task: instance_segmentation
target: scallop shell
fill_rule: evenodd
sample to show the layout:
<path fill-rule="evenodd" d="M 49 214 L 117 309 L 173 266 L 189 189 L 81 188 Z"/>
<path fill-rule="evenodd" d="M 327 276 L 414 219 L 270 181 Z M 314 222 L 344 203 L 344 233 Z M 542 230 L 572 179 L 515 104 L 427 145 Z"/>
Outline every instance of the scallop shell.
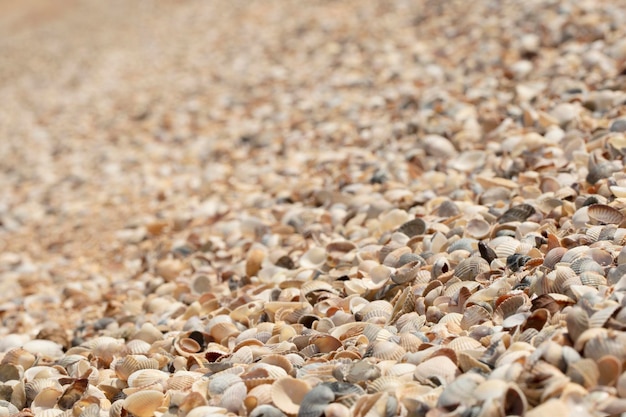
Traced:
<path fill-rule="evenodd" d="M 144 390 L 132 394 L 125 398 L 123 402 L 123 408 L 134 415 L 141 417 L 151 417 L 161 407 L 166 405 L 165 402 L 166 398 L 163 392 L 155 390 Z"/>
<path fill-rule="evenodd" d="M 275 381 L 272 385 L 271 394 L 272 401 L 277 408 L 287 414 L 298 414 L 301 405 L 307 394 L 311 390 L 311 386 L 305 381 L 300 379 L 296 379 L 292 377 L 285 377 Z M 314 404 L 321 402 L 319 398 L 316 397 L 313 403 Z M 309 404 L 309 401 L 304 402 L 305 406 Z M 307 412 L 307 410 L 303 410 L 303 412 Z M 334 393 L 332 398 L 334 399 Z"/>
<path fill-rule="evenodd" d="M 587 210 L 587 214 L 589 217 L 591 219 L 602 224 L 620 224 L 624 219 L 624 215 L 618 210 L 608 205 L 602 204 L 594 204 L 589 206 Z"/>

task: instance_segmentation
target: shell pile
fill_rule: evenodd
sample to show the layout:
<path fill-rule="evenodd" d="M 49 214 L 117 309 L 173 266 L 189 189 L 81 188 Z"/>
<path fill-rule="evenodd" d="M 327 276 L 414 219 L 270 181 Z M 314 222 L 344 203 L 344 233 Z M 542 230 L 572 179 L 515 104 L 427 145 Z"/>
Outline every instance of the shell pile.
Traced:
<path fill-rule="evenodd" d="M 0 416 L 145 417 L 249 416 L 254 417 L 531 416 L 599 416 L 626 413 L 626 3 L 606 0 L 452 1 L 270 1 L 178 2 L 62 0 L 49 7 L 11 0 L 0 6 L 0 53 L 14 57 L 0 67 L 0 169 Z"/>

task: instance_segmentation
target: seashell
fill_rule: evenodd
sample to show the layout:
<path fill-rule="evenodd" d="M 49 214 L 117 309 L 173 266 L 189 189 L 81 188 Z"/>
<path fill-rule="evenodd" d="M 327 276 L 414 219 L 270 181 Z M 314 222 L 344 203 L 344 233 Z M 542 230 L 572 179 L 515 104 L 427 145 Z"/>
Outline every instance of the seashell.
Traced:
<path fill-rule="evenodd" d="M 301 379 L 296 379 L 292 377 L 284 377 L 277 380 L 272 384 L 271 395 L 272 401 L 276 407 L 286 414 L 296 414 L 304 416 L 309 416 L 307 407 L 311 404 L 318 404 L 325 401 L 328 396 L 327 392 L 323 392 L 327 395 L 323 395 L 318 397 L 316 393 L 312 402 L 309 398 L 305 403 L 305 397 L 311 390 L 311 386 L 305 381 Z M 303 402 L 305 407 L 302 412 L 306 414 L 299 414 L 300 407 Z M 332 398 L 334 400 L 334 394 L 331 390 Z"/>
<path fill-rule="evenodd" d="M 498 219 L 498 223 L 500 224 L 512 222 L 523 222 L 527 220 L 531 216 L 537 212 L 531 205 L 527 204 L 521 204 L 516 206 L 512 207 L 503 213 Z"/>
<path fill-rule="evenodd" d="M 403 233 L 410 238 L 420 235 L 424 234 L 426 230 L 426 224 L 424 220 L 420 218 L 415 218 L 404 223 L 399 227 L 398 226 L 397 232 Z"/>
<path fill-rule="evenodd" d="M 417 275 L 417 272 L 420 270 L 422 263 L 418 261 L 412 261 L 402 266 L 395 271 L 395 273 L 391 274 L 391 280 L 398 285 L 402 285 L 410 282 L 414 280 Z"/>
<path fill-rule="evenodd" d="M 211 396 L 221 395 L 231 386 L 235 384 L 243 381 L 239 375 L 231 373 L 220 373 L 212 376 L 210 379 L 208 387 L 208 391 Z M 242 373 L 244 368 L 241 368 Z"/>
<path fill-rule="evenodd" d="M 365 286 L 369 289 L 378 289 L 383 287 L 388 281 L 391 276 L 391 269 L 384 265 L 378 265 L 369 270 L 369 274 L 361 280 Z"/>
<path fill-rule="evenodd" d="M 43 391 L 48 388 L 53 388 L 60 391 L 62 388 L 60 384 L 54 379 L 49 379 L 39 378 L 25 383 L 24 388 L 26 396 L 26 399 L 32 401 L 37 395 Z"/>
<path fill-rule="evenodd" d="M 478 275 L 482 273 L 488 272 L 490 269 L 489 263 L 481 257 L 473 256 L 460 262 L 455 269 L 454 275 L 464 281 L 472 280 Z"/>
<path fill-rule="evenodd" d="M 604 327 L 608 320 L 616 313 L 620 306 L 616 304 L 604 308 L 592 314 L 588 321 L 589 323 L 589 327 Z"/>
<path fill-rule="evenodd" d="M 597 385 L 600 374 L 598 367 L 594 360 L 585 358 L 573 363 L 568 366 L 567 372 L 567 376 L 571 378 L 573 382 L 577 383 L 588 389 L 596 386 Z"/>
<path fill-rule="evenodd" d="M 615 386 L 622 372 L 622 364 L 620 360 L 614 356 L 610 355 L 601 357 L 597 362 L 597 365 L 599 372 L 598 384 L 606 386 Z"/>
<path fill-rule="evenodd" d="M 528 299 L 522 295 L 516 295 L 507 298 L 503 301 L 498 304 L 498 306 L 494 312 L 493 317 L 495 323 L 502 323 L 503 320 L 518 312 L 522 307 L 526 305 Z"/>
<path fill-rule="evenodd" d="M 547 252 L 544 258 L 543 265 L 549 269 L 553 269 L 558 262 L 560 262 L 564 255 L 567 251 L 567 249 L 562 247 L 556 247 Z"/>
<path fill-rule="evenodd" d="M 525 416 L 530 417 L 536 417 L 555 416 L 568 415 L 570 410 L 566 403 L 560 399 L 552 398 L 547 401 L 538 405 L 534 408 L 526 412 Z"/>
<path fill-rule="evenodd" d="M 484 382 L 484 377 L 477 374 L 465 374 L 460 376 L 455 380 L 445 387 L 437 401 L 437 407 L 441 407 L 447 410 L 455 410 L 460 406 L 469 407 L 477 402 L 475 397 L 474 392 L 479 385 Z"/>
<path fill-rule="evenodd" d="M 449 384 L 458 376 L 460 372 L 455 363 L 451 359 L 446 356 L 435 356 L 417 365 L 414 376 L 417 381 L 424 384 L 430 384 L 435 383 L 435 385 Z"/>
<path fill-rule="evenodd" d="M 134 339 L 127 343 L 127 347 L 129 354 L 136 355 L 143 355 L 147 354 L 150 350 L 152 346 L 151 344 L 142 340 L 138 339 Z"/>
<path fill-rule="evenodd" d="M 193 385 L 197 381 L 198 381 L 201 375 L 196 372 L 190 372 L 181 371 L 177 372 L 165 381 L 167 390 L 185 391 L 189 390 Z"/>
<path fill-rule="evenodd" d="M 314 269 L 320 267 L 325 263 L 326 259 L 326 250 L 323 248 L 317 247 L 313 247 L 303 254 L 299 260 L 299 263 L 302 268 Z"/>
<path fill-rule="evenodd" d="M 18 365 L 25 369 L 30 368 L 35 362 L 36 358 L 34 354 L 22 348 L 14 348 L 5 353 L 0 364 L 5 365 L 9 364 L 12 365 Z"/>
<path fill-rule="evenodd" d="M 154 415 L 154 413 L 162 407 L 166 406 L 166 397 L 161 391 L 153 390 L 144 390 L 132 394 L 125 398 L 123 402 L 123 408 L 134 415 L 141 417 L 150 417 Z"/>
<path fill-rule="evenodd" d="M 592 359 L 599 360 L 602 356 L 609 355 L 615 356 L 619 360 L 624 361 L 626 358 L 626 351 L 622 348 L 626 343 L 626 333 L 612 331 L 612 329 L 601 333 L 587 341 L 584 345 L 584 357 Z M 584 335 L 580 335 L 582 340 Z"/>
<path fill-rule="evenodd" d="M 491 320 L 491 313 L 483 307 L 479 305 L 473 305 L 466 308 L 463 315 L 460 325 L 463 330 L 468 330 L 472 327 L 483 323 Z"/>
<path fill-rule="evenodd" d="M 237 382 L 228 387 L 224 392 L 221 397 L 219 404 L 219 406 L 224 408 L 229 411 L 233 413 L 238 413 L 243 404 L 243 402 L 247 394 L 247 389 L 246 385 L 242 382 Z"/>
<path fill-rule="evenodd" d="M 284 413 L 275 407 L 271 405 L 265 404 L 255 408 L 254 410 L 250 412 L 249 417 L 286 417 Z M 198 417 L 202 417 L 199 414 Z M 189 414 L 186 415 L 189 416 Z"/>
<path fill-rule="evenodd" d="M 63 392 L 59 387 L 50 386 L 39 390 L 32 400 L 31 407 L 35 409 L 44 408 L 50 408 L 54 407 L 57 403 L 57 401 Z"/>
<path fill-rule="evenodd" d="M 448 348 L 452 349 L 458 353 L 463 351 L 476 350 L 482 350 L 483 348 L 482 344 L 474 338 L 467 336 L 462 336 L 452 339 L 447 345 Z"/>
<path fill-rule="evenodd" d="M 156 384 L 164 384 L 170 376 L 170 374 L 166 372 L 161 371 L 157 369 L 142 369 L 132 373 L 127 379 L 127 383 L 129 387 L 135 387 L 133 388 L 152 386 Z M 151 389 L 157 389 L 156 387 Z"/>
<path fill-rule="evenodd" d="M 589 206 L 587 210 L 587 214 L 591 220 L 593 220 L 601 224 L 620 224 L 624 219 L 624 215 L 618 210 L 608 205 L 602 204 L 594 204 Z"/>
<path fill-rule="evenodd" d="M 485 220 L 481 218 L 474 218 L 469 220 L 465 228 L 465 233 L 470 237 L 477 239 L 481 239 L 486 238 L 489 234 L 491 229 L 491 225 Z"/>
<path fill-rule="evenodd" d="M 196 274 L 190 279 L 189 287 L 192 291 L 194 293 L 199 295 L 208 293 L 211 291 L 213 284 L 212 279 L 209 275 L 200 273 L 202 274 Z"/>
<path fill-rule="evenodd" d="M 401 359 L 406 353 L 403 347 L 393 342 L 384 340 L 377 340 L 369 345 L 365 354 L 364 357 L 374 357 L 381 360 L 393 360 L 397 361 Z"/>
<path fill-rule="evenodd" d="M 459 368 L 464 372 L 467 373 L 472 370 L 476 370 L 479 372 L 487 373 L 491 370 L 488 365 L 480 361 L 468 353 L 464 352 L 459 352 L 457 356 Z"/>
<path fill-rule="evenodd" d="M 403 246 L 398 248 L 391 251 L 384 257 L 383 264 L 390 267 L 397 267 L 401 264 L 401 259 L 405 256 L 411 254 L 411 250 L 408 246 Z"/>
<path fill-rule="evenodd" d="M 568 333 L 571 339 L 576 343 L 579 338 L 590 326 L 589 322 L 589 318 L 587 314 L 582 308 L 578 307 L 574 307 L 569 310 L 566 320 Z"/>
<path fill-rule="evenodd" d="M 380 392 L 372 394 L 367 394 L 359 397 L 353 408 L 353 415 L 356 417 L 365 417 L 373 415 L 376 416 L 384 416 L 384 417 L 397 415 L 397 400 L 387 392 Z"/>

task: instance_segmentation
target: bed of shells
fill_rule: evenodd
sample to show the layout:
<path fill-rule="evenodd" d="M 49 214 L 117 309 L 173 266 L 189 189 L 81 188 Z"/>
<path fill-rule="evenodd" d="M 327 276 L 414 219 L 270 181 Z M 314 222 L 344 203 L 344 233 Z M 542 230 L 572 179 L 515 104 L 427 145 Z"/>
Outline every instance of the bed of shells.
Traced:
<path fill-rule="evenodd" d="M 30 72 L 0 94 L 15 111 L 6 115 L 1 183 L 9 192 L 0 205 L 0 348 L 0 416 L 91 417 L 198 417 L 236 415 L 255 417 L 530 416 L 608 416 L 626 412 L 626 60 L 626 7 L 610 1 L 531 1 L 522 9 L 516 2 L 484 0 L 467 9 L 464 2 L 365 2 L 169 3 L 161 9 L 140 9 L 160 46 L 159 72 L 144 74 L 124 63 L 133 57 L 154 58 L 154 47 L 130 42 L 107 58 L 108 69 L 67 92 L 73 100 L 99 102 L 100 110 L 60 110 L 44 100 L 30 106 L 47 136 L 22 133 L 32 122 L 23 101 Z M 132 34 L 136 26 L 103 26 L 97 42 L 118 45 L 115 33 Z M 77 128 L 65 137 L 67 116 L 96 129 L 89 147 Z M 20 150 L 19 141 L 50 144 L 54 158 Z M 95 84 L 116 73 L 123 88 L 98 93 Z M 218 82 L 201 88 L 187 74 L 191 69 Z M 213 56 L 197 44 L 224 39 Z M 54 69 L 68 78 L 76 77 L 76 63 Z M 136 74 L 141 74 L 140 98 L 130 92 Z M 62 94 L 69 86 L 52 83 L 47 94 Z M 97 2 L 86 1 L 80 13 L 95 13 Z M 80 241 L 81 232 L 101 236 Z M 15 37 L 26 45 L 37 38 Z M 205 22 L 215 22 L 215 38 Z M 18 77 L 8 70 L 1 77 Z"/>

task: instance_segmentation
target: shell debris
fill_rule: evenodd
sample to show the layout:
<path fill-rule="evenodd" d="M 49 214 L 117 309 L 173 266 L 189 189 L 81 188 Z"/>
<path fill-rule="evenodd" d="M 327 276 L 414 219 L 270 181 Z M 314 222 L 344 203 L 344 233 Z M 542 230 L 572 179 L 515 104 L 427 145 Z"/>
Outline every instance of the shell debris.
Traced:
<path fill-rule="evenodd" d="M 514 2 L 476 0 L 469 9 L 463 1 L 225 2 L 117 2 L 113 8 L 95 0 L 42 2 L 6 0 L 0 6 L 0 54 L 12 57 L 0 66 L 0 320 L 0 416 L 150 417 L 245 416 L 301 417 L 617 415 L 626 413 L 626 25 L 626 3 L 606 0 L 535 0 L 521 8 Z"/>

